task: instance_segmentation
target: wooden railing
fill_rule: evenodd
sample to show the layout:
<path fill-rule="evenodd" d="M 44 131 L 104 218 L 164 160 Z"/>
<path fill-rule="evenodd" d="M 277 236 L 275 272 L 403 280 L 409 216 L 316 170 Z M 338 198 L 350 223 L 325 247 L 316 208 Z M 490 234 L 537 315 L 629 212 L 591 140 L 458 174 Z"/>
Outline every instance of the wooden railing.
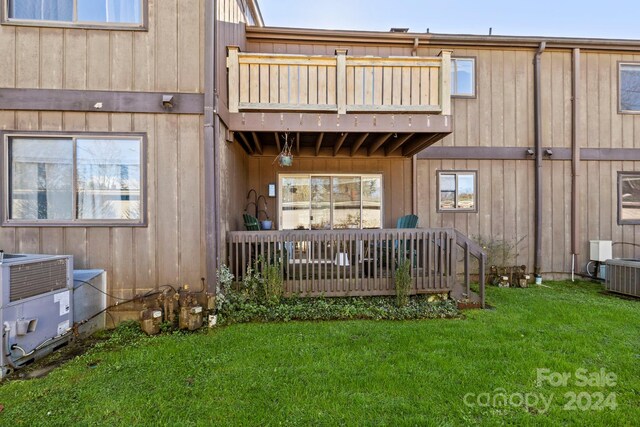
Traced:
<path fill-rule="evenodd" d="M 228 236 L 229 267 L 239 282 L 246 274 L 246 268 L 260 258 L 269 263 L 279 263 L 282 269 L 286 293 L 304 296 L 324 295 L 329 296 L 390 295 L 395 294 L 394 279 L 397 262 L 402 259 L 409 259 L 414 294 L 427 293 L 448 293 L 456 283 L 457 253 L 456 231 L 452 229 L 384 229 L 380 230 L 343 230 L 311 231 L 307 230 L 230 232 Z"/>
<path fill-rule="evenodd" d="M 415 112 L 451 114 L 450 87 L 451 51 L 442 51 L 439 57 L 399 57 L 347 56 L 345 50 L 338 50 L 334 56 L 240 53 L 238 47 L 229 47 L 227 62 L 229 73 L 229 111 L 233 113 L 241 111 L 264 110 L 285 110 L 334 111 L 341 115 L 350 112 Z"/>
<path fill-rule="evenodd" d="M 479 301 L 482 308 L 485 308 L 485 292 L 486 270 L 486 264 L 487 256 L 480 245 L 458 231 L 454 229 L 456 236 L 456 243 L 464 252 L 463 262 L 464 278 L 463 284 L 466 295 L 471 297 L 471 273 L 472 269 L 470 264 L 472 255 L 477 260 L 478 266 L 477 270 L 478 274 L 478 291 Z"/>

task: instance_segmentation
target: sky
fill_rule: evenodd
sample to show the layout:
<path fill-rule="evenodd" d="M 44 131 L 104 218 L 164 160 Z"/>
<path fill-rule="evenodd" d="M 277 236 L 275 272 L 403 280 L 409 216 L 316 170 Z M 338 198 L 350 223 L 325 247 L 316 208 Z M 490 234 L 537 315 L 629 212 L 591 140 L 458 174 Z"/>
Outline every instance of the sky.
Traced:
<path fill-rule="evenodd" d="M 579 1 L 575 0 L 392 0 L 258 0 L 266 26 L 358 30 L 387 31 L 392 27 L 409 28 L 410 32 L 423 33 L 428 31 L 435 33 L 488 35 L 490 26 L 494 35 L 540 36 L 630 39 L 640 39 L 640 0 Z"/>

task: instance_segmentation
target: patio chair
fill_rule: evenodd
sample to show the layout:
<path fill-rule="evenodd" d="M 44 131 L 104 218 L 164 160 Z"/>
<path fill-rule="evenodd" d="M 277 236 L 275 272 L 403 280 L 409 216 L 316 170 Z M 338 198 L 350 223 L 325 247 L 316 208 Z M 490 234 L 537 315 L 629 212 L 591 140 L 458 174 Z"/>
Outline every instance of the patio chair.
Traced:
<path fill-rule="evenodd" d="M 247 231 L 258 231 L 260 230 L 260 226 L 259 222 L 257 218 L 251 215 L 245 213 L 243 216 L 244 221 L 244 225 Z"/>
<path fill-rule="evenodd" d="M 411 214 L 410 215 L 406 215 L 399 218 L 398 219 L 396 228 L 400 229 L 401 228 L 417 228 L 418 220 L 418 216 Z"/>
<path fill-rule="evenodd" d="M 387 260 L 390 260 L 392 243 L 397 257 L 403 256 L 401 257 L 410 258 L 410 242 L 404 241 L 394 240 L 393 243 L 390 241 L 383 241 L 378 249 L 378 263 L 382 265 L 386 265 Z M 398 218 L 396 228 L 399 229 L 413 229 L 417 228 L 419 218 L 416 215 L 410 214 Z M 414 263 L 416 255 L 414 250 L 413 251 Z"/>

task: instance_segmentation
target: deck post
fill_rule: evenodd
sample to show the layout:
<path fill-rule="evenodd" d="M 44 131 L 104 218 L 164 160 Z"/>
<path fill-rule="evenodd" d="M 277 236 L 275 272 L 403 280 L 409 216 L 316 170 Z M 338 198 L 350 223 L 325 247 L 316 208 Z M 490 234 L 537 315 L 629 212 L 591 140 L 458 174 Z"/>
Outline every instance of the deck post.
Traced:
<path fill-rule="evenodd" d="M 235 46 L 229 46 L 228 48 L 227 67 L 229 71 L 229 84 L 228 91 L 229 103 L 228 107 L 230 113 L 235 113 L 239 112 L 239 56 L 238 58 L 239 51 L 239 47 Z"/>
<path fill-rule="evenodd" d="M 439 53 L 439 55 L 442 59 L 440 71 L 440 89 L 439 93 L 440 95 L 441 115 L 451 115 L 451 57 L 452 51 L 444 50 Z"/>
<path fill-rule="evenodd" d="M 347 110 L 346 105 L 346 59 L 347 49 L 336 49 L 335 53 L 337 57 L 336 58 L 336 100 L 337 104 L 338 114 L 346 114 Z"/>

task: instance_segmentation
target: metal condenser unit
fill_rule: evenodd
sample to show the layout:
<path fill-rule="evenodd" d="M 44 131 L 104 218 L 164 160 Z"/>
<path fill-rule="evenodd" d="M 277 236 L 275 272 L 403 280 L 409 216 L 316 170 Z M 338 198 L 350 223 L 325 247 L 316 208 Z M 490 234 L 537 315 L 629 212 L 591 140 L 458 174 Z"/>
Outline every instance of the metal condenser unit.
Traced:
<path fill-rule="evenodd" d="M 50 255 L 17 255 L 1 254 L 3 256 L 0 266 L 0 325 L 2 329 L 2 337 L 0 357 L 0 378 L 66 344 L 72 338 L 73 316 L 73 258 L 69 255 L 54 256 Z"/>

